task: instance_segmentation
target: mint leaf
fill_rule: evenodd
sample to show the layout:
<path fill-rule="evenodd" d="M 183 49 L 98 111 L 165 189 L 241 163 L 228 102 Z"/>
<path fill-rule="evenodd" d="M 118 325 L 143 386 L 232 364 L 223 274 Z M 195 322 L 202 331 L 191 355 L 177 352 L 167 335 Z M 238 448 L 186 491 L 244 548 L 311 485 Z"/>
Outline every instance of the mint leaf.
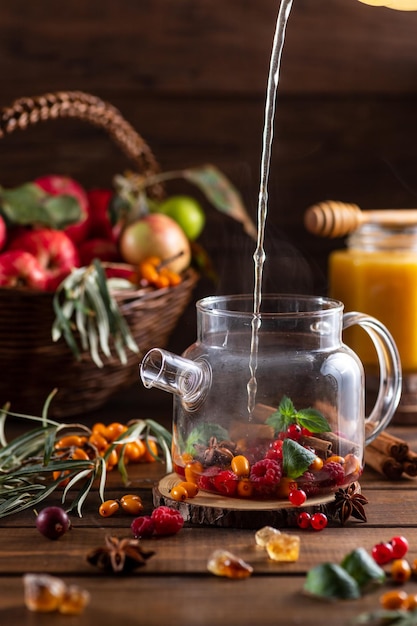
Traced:
<path fill-rule="evenodd" d="M 283 469 L 285 474 L 290 478 L 297 478 L 303 474 L 309 467 L 316 457 L 316 455 L 292 439 L 287 438 L 283 441 L 283 445 L 282 449 L 283 453 Z"/>
<path fill-rule="evenodd" d="M 362 591 L 367 588 L 381 584 L 386 580 L 386 575 L 383 569 L 379 566 L 368 552 L 361 546 L 345 556 L 340 565 L 355 579 Z"/>
<path fill-rule="evenodd" d="M 311 408 L 307 408 L 297 412 L 296 417 L 298 424 L 313 433 L 326 432 L 332 431 L 328 422 L 324 417 L 318 410 Z"/>
<path fill-rule="evenodd" d="M 351 577 L 347 571 L 338 564 L 328 563 L 324 563 L 310 569 L 307 575 L 304 587 L 304 591 L 315 596 L 331 600 L 342 599 L 357 599 L 361 596 L 359 587 L 355 579 Z"/>
<path fill-rule="evenodd" d="M 216 437 L 218 441 L 227 440 L 229 436 L 228 431 L 218 424 L 208 423 L 203 423 L 193 429 L 188 436 L 186 441 L 185 452 L 191 454 L 195 453 L 195 444 L 200 445 L 207 446 L 211 437 Z"/>
<path fill-rule="evenodd" d="M 389 610 L 380 609 L 369 612 L 362 613 L 353 620 L 352 624 L 366 624 L 370 626 L 379 626 L 382 624 L 386 626 L 415 626 L 417 623 L 417 611 L 415 610 L 410 611 L 402 610 Z"/>
<path fill-rule="evenodd" d="M 287 430 L 288 426 L 296 421 L 296 415 L 297 413 L 293 403 L 289 397 L 283 395 L 283 397 L 276 412 L 269 416 L 266 423 L 274 428 L 275 432 L 279 432 Z"/>

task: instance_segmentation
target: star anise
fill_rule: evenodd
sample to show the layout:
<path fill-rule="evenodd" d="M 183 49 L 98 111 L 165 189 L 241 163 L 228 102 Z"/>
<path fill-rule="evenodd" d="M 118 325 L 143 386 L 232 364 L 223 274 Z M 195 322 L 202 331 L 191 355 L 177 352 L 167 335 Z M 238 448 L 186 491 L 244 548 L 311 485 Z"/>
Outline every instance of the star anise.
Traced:
<path fill-rule="evenodd" d="M 138 539 L 128 538 L 119 539 L 113 536 L 107 535 L 105 538 L 105 545 L 97 548 L 90 552 L 87 556 L 87 561 L 91 564 L 105 571 L 119 574 L 130 572 L 137 568 L 146 564 L 146 560 L 155 554 L 153 551 L 146 551 L 141 548 L 140 543 Z"/>
<path fill-rule="evenodd" d="M 345 489 L 341 488 L 335 493 L 335 511 L 342 525 L 344 525 L 351 516 L 366 523 L 367 519 L 364 507 L 368 502 L 366 497 L 356 491 L 357 486 L 354 482 Z"/>
<path fill-rule="evenodd" d="M 202 455 L 203 462 L 207 465 L 217 464 L 222 465 L 229 464 L 235 454 L 236 444 L 232 441 L 223 440 L 218 442 L 216 437 L 212 436 L 209 441 L 208 446 L 203 452 Z"/>

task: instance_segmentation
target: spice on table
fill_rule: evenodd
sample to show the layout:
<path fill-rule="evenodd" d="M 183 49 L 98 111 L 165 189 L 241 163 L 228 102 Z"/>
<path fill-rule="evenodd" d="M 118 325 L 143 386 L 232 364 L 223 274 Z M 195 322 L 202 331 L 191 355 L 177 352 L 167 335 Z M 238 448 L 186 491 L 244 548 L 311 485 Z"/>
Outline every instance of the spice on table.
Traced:
<path fill-rule="evenodd" d="M 409 444 L 405 441 L 385 431 L 379 435 L 376 439 L 366 446 L 365 451 L 365 463 L 379 473 L 392 480 L 399 480 L 404 474 L 410 477 L 417 477 L 417 453 L 410 450 Z"/>
<path fill-rule="evenodd" d="M 105 539 L 105 545 L 99 547 L 90 552 L 87 556 L 87 561 L 91 564 L 107 572 L 114 573 L 128 573 L 141 566 L 144 566 L 149 558 L 156 553 L 153 551 L 147 551 L 142 548 L 138 539 L 125 538 L 119 539 L 113 536 L 107 535 Z"/>

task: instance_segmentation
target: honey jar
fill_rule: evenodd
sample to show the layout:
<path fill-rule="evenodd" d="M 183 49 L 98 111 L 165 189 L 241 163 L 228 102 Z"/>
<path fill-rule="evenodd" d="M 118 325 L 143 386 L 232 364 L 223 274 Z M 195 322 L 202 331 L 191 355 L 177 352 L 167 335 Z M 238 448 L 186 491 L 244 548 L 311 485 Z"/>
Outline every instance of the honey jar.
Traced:
<path fill-rule="evenodd" d="M 347 237 L 346 248 L 332 252 L 329 258 L 329 292 L 330 296 L 343 302 L 347 310 L 360 310 L 379 319 L 391 333 L 399 351 L 403 373 L 403 384 L 402 397 L 396 415 L 397 422 L 407 422 L 411 419 L 417 419 L 417 224 L 385 223 L 363 223 Z M 370 378 L 378 374 L 378 358 L 374 347 L 366 334 L 358 327 L 346 330 L 345 341 L 359 356 Z"/>

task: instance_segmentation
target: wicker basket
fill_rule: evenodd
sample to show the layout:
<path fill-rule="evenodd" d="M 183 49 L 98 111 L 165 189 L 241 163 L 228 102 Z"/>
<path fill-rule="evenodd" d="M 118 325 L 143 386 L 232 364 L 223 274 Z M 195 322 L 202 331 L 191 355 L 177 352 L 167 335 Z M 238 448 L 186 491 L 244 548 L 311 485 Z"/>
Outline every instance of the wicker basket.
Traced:
<path fill-rule="evenodd" d="M 100 408 L 112 395 L 138 381 L 138 365 L 142 354 L 150 348 L 165 346 L 181 315 L 191 299 L 198 275 L 190 268 L 177 287 L 149 291 L 139 290 L 113 294 L 140 349 L 140 355 L 127 351 L 128 364 L 124 365 L 115 357 L 106 361 L 103 368 L 98 368 L 86 351 L 78 362 L 64 340 L 52 343 L 51 332 L 54 315 L 52 304 L 53 294 L 18 288 L 0 288 L 0 405 L 10 401 L 12 411 L 39 415 L 48 394 L 56 387 L 58 392 L 50 406 L 49 415 L 56 418 L 79 415 Z M 94 96 L 80 92 L 61 92 L 33 98 L 21 98 L 0 112 L 0 137 L 41 121 L 62 117 L 73 117 L 85 120 L 106 130 L 110 136 L 135 163 L 139 173 L 158 172 L 158 163 L 143 138 L 131 127 L 114 107 Z M 155 187 L 152 194 L 158 197 L 164 190 Z"/>

